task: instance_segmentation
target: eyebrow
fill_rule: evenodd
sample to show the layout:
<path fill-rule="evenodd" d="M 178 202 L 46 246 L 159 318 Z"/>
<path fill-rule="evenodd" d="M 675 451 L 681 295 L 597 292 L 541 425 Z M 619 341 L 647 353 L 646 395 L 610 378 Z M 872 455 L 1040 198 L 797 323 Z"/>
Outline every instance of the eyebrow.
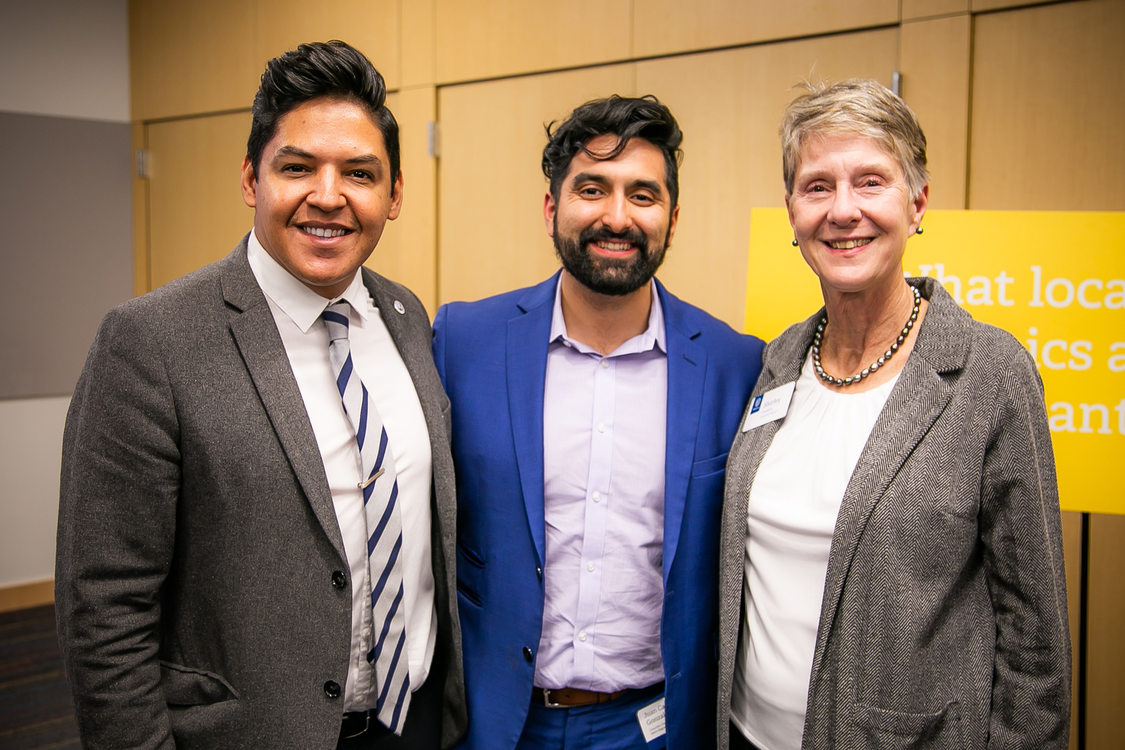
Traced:
<path fill-rule="evenodd" d="M 601 185 L 606 185 L 611 181 L 603 175 L 595 173 L 585 172 L 581 172 L 574 175 L 570 185 L 578 184 L 584 182 L 592 182 Z M 633 189 L 640 188 L 649 190 L 659 195 L 664 195 L 664 185 L 658 181 L 642 179 L 640 179 L 629 182 L 628 187 Z"/>
<path fill-rule="evenodd" d="M 275 159 L 281 157 L 292 157 L 311 160 L 316 158 L 314 155 L 298 147 L 290 145 L 286 145 L 279 148 L 275 154 Z M 366 154 L 344 160 L 346 164 L 381 164 L 381 160 L 373 154 Z"/>

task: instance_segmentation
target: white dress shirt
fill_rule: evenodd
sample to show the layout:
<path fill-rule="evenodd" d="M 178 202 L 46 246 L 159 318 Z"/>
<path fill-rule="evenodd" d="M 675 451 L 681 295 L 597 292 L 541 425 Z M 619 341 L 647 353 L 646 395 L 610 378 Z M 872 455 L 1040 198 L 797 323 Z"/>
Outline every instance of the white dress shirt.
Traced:
<path fill-rule="evenodd" d="M 574 687 L 604 692 L 649 686 L 664 679 L 659 635 L 663 601 L 662 573 L 667 372 L 664 321 L 658 297 L 652 284 L 652 304 L 647 330 L 605 356 L 568 337 L 557 289 L 550 338 L 544 396 L 545 603 L 534 685 L 546 688 Z"/>
<path fill-rule="evenodd" d="M 344 410 L 329 357 L 329 336 L 320 316 L 329 303 L 342 299 L 349 301 L 349 338 L 353 364 L 383 421 L 396 464 L 403 534 L 402 553 L 406 646 L 412 689 L 420 687 L 427 677 L 437 637 L 431 550 L 431 446 L 425 420 L 411 377 L 358 271 L 345 293 L 332 301 L 315 293 L 272 259 L 251 231 L 247 256 L 252 270 L 267 299 L 304 402 L 322 458 L 350 570 L 352 607 L 350 659 L 342 709 L 348 711 L 375 707 L 374 671 L 366 659 L 373 638 L 367 553 L 367 532 L 361 492 L 362 470 L 354 429 Z"/>
<path fill-rule="evenodd" d="M 828 389 L 815 374 L 810 355 L 806 356 L 788 411 L 758 469 L 749 493 L 742 622 L 732 695 L 732 720 L 749 740 L 763 750 L 800 750 L 810 677 L 830 549 L 841 501 L 863 448 L 898 377 L 868 392 L 856 393 Z"/>

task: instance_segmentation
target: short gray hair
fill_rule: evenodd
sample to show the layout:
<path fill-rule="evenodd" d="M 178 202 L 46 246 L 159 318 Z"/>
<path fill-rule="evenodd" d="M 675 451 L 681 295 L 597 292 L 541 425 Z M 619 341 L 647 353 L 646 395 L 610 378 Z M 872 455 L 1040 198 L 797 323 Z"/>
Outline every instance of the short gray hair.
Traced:
<path fill-rule="evenodd" d="M 784 182 L 787 195 L 792 195 L 801 148 L 811 136 L 847 133 L 869 137 L 881 144 L 899 163 L 905 175 L 912 198 L 916 198 L 930 179 L 926 164 L 926 139 L 914 113 L 901 98 L 875 80 L 850 79 L 833 84 L 800 83 L 805 91 L 786 106 L 780 128 Z"/>

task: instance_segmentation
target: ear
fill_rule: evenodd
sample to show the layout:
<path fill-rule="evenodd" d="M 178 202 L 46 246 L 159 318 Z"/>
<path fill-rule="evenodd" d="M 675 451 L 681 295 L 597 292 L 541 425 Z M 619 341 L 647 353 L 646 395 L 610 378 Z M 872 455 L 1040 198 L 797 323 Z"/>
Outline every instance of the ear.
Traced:
<path fill-rule="evenodd" d="M 392 186 L 392 195 L 388 213 L 388 220 L 395 220 L 399 215 L 403 200 L 404 176 L 401 167 Z"/>
<path fill-rule="evenodd" d="M 928 195 L 929 185 L 927 182 L 922 188 L 918 196 L 913 199 L 911 206 L 912 211 L 911 224 L 911 235 L 915 232 L 920 225 L 928 206 Z"/>
<path fill-rule="evenodd" d="M 242 195 L 246 205 L 252 208 L 256 207 L 256 176 L 249 156 L 247 155 L 244 159 L 241 170 L 241 175 L 240 182 Z"/>
<path fill-rule="evenodd" d="M 556 204 L 549 190 L 545 194 L 544 200 L 543 213 L 548 237 L 554 237 L 554 222 L 556 210 Z"/>

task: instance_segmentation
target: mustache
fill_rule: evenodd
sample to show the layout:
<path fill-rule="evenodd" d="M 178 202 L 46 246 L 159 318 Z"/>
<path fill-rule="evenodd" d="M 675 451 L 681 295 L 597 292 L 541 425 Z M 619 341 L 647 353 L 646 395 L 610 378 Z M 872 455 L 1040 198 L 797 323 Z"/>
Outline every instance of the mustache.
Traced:
<path fill-rule="evenodd" d="M 628 230 L 620 232 L 615 232 L 600 226 L 600 228 L 589 228 L 582 230 L 579 236 L 579 247 L 584 247 L 591 242 L 610 241 L 626 242 L 636 246 L 643 253 L 647 252 L 647 239 L 643 233 L 637 230 Z"/>

